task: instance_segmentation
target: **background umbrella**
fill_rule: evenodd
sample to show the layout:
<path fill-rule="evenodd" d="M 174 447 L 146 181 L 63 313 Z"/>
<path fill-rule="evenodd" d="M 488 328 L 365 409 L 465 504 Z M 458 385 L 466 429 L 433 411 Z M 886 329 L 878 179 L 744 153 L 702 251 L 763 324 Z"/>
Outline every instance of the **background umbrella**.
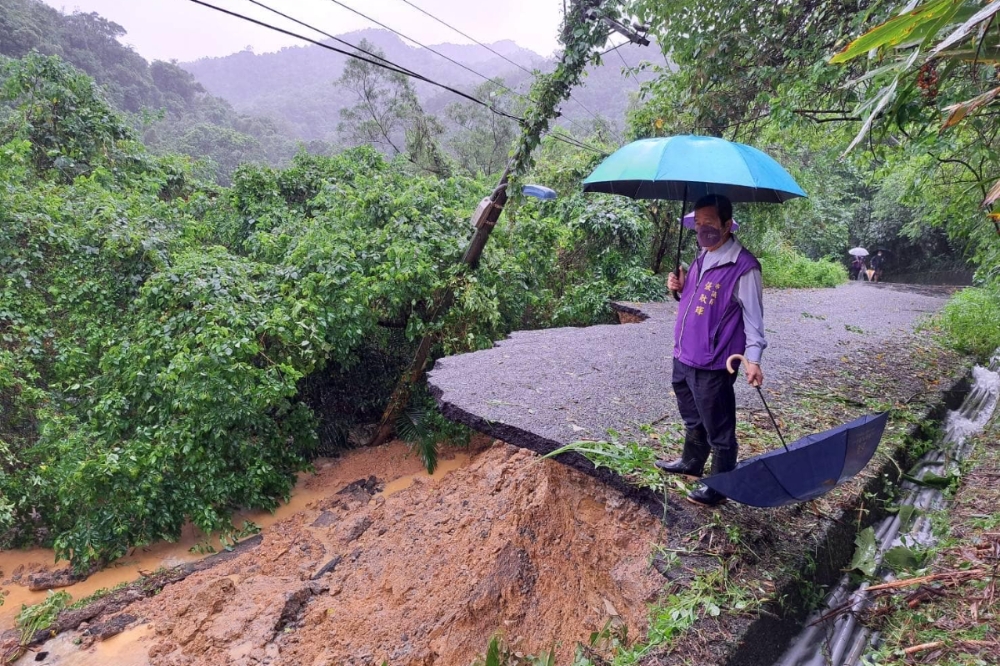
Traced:
<path fill-rule="evenodd" d="M 637 199 L 681 200 L 681 218 L 688 203 L 709 194 L 722 194 L 734 202 L 766 202 L 779 203 L 806 195 L 794 180 L 774 159 L 752 147 L 714 137 L 686 135 L 635 141 L 621 148 L 607 158 L 583 181 L 584 192 L 598 192 L 622 195 Z M 683 233 L 682 224 L 678 230 L 678 250 L 675 264 L 679 272 Z"/>
<path fill-rule="evenodd" d="M 869 252 L 864 248 L 860 247 L 856 247 L 848 250 L 848 254 L 858 257 L 864 257 L 869 256 Z"/>
<path fill-rule="evenodd" d="M 553 200 L 557 199 L 557 193 L 550 188 L 535 184 L 526 184 L 522 186 L 522 194 L 543 200 Z"/>
<path fill-rule="evenodd" d="M 876 415 L 866 415 L 847 424 L 800 439 L 787 446 L 765 400 L 764 404 L 784 447 L 740 462 L 734 470 L 704 478 L 702 482 L 709 487 L 738 502 L 759 507 L 775 507 L 813 499 L 824 494 L 857 474 L 868 464 L 881 439 L 888 417 L 887 412 Z M 746 361 L 740 354 L 728 358 L 727 367 L 733 373 L 732 361 L 738 358 Z M 758 385 L 757 390 L 763 402 L 763 395 Z"/>

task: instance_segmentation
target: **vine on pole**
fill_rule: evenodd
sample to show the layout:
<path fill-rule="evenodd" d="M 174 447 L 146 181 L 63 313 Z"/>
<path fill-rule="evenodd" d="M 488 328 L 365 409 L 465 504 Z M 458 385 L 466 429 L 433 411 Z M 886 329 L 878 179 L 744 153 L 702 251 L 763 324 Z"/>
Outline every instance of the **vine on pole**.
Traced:
<path fill-rule="evenodd" d="M 618 4 L 601 0 L 573 0 L 565 13 L 559 39 L 564 48 L 557 66 L 551 73 L 538 75 L 528 95 L 532 103 L 523 119 L 521 133 L 514 147 L 510 161 L 497 186 L 475 223 L 476 231 L 462 260 L 464 270 L 474 270 L 507 200 L 508 183 L 526 174 L 533 164 L 535 149 L 557 115 L 557 107 L 568 98 L 573 88 L 578 85 L 588 64 L 599 57 L 595 50 L 607 41 L 610 29 L 602 18 L 618 19 Z M 441 333 L 435 328 L 421 339 L 414 359 L 402 375 L 384 411 L 378 427 L 369 445 L 374 446 L 384 443 L 392 436 L 397 418 L 408 405 L 415 385 L 422 379 L 431 350 Z M 448 289 L 436 295 L 431 322 L 437 322 L 448 312 L 454 300 L 454 290 Z"/>

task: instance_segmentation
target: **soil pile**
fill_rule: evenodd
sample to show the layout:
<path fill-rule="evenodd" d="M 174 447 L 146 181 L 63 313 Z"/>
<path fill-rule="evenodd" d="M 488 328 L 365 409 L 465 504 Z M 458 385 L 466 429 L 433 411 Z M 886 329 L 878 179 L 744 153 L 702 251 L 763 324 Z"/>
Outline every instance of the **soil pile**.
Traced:
<path fill-rule="evenodd" d="M 470 464 L 433 483 L 421 481 L 386 497 L 377 478 L 364 478 L 345 486 L 267 531 L 259 548 L 165 588 L 160 595 L 131 605 L 125 612 L 136 618 L 134 625 L 151 622 L 152 632 L 144 642 L 152 664 L 254 663 L 335 665 L 466 665 L 484 651 L 491 635 L 499 631 L 522 652 L 541 652 L 559 640 L 562 659 L 610 620 L 625 622 L 632 637 L 644 633 L 648 603 L 655 600 L 665 582 L 649 565 L 651 547 L 661 526 L 648 512 L 577 471 L 498 442 L 474 456 Z"/>

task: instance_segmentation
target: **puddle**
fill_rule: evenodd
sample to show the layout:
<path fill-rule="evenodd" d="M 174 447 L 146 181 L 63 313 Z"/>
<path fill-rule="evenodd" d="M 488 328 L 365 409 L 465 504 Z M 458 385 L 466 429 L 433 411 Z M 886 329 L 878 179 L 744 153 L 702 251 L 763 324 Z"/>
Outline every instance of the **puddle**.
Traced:
<path fill-rule="evenodd" d="M 84 649 L 75 644 L 75 632 L 66 633 L 48 641 L 38 651 L 30 651 L 17 662 L 22 664 L 39 663 L 48 666 L 64 665 L 81 666 L 147 666 L 150 662 L 148 655 L 148 646 L 142 643 L 145 639 L 154 635 L 151 625 L 146 624 L 130 628 L 118 635 Z M 41 660 L 37 659 L 40 654 L 46 655 Z"/>
<path fill-rule="evenodd" d="M 411 486 L 417 479 L 437 481 L 449 472 L 469 464 L 471 454 L 464 452 L 457 452 L 453 458 L 440 460 L 434 476 L 427 474 L 417 456 L 412 455 L 405 444 L 395 443 L 384 447 L 353 451 L 338 459 L 318 459 L 315 463 L 317 474 L 301 474 L 288 504 L 282 504 L 273 514 L 265 511 L 239 512 L 232 521 L 238 527 L 247 519 L 265 530 L 272 525 L 301 511 L 317 500 L 327 497 L 352 481 L 374 474 L 381 479 L 390 479 L 381 494 L 387 496 Z M 101 590 L 138 579 L 142 574 L 203 559 L 211 553 L 190 551 L 194 547 L 207 544 L 205 534 L 192 525 L 186 525 L 178 542 L 160 542 L 147 547 L 137 549 L 108 568 L 93 575 L 84 581 L 61 589 L 69 593 L 75 601 Z M 25 586 L 11 582 L 11 576 L 21 568 L 26 578 L 29 572 L 68 566 L 66 561 L 54 562 L 54 552 L 50 548 L 0 552 L 0 588 L 5 596 L 0 611 L 0 631 L 11 628 L 23 604 L 32 605 L 45 599 L 46 591 L 32 592 Z M 207 541 L 217 552 L 223 550 L 217 534 Z"/>
<path fill-rule="evenodd" d="M 856 616 L 868 606 L 867 581 L 859 586 L 852 583 L 849 576 L 844 576 L 819 609 L 810 616 L 801 632 L 774 666 L 856 666 L 862 663 L 863 657 L 878 645 L 879 636 L 857 622 Z M 973 387 L 959 408 L 948 413 L 944 426 L 944 433 L 938 448 L 924 455 L 917 463 L 915 477 L 922 480 L 927 474 L 946 476 L 957 471 L 957 465 L 970 451 L 969 437 L 981 431 L 992 415 L 1000 398 L 1000 356 L 994 356 L 988 368 L 974 367 L 972 375 Z M 935 541 L 929 516 L 925 514 L 944 508 L 946 503 L 941 490 L 907 481 L 901 485 L 900 506 L 913 506 L 917 516 L 910 525 L 903 525 L 903 511 L 888 517 L 873 527 L 877 546 L 875 561 L 880 566 L 884 554 L 893 547 L 931 546 Z M 881 567 L 877 573 L 887 582 L 895 579 L 892 571 Z M 838 615 L 834 621 L 822 621 L 825 615 Z M 848 608 L 849 612 L 837 614 L 836 610 Z"/>
<path fill-rule="evenodd" d="M 207 540 L 203 532 L 190 524 L 183 527 L 180 539 L 176 542 L 161 542 L 135 550 L 106 569 L 96 573 L 84 581 L 61 589 L 69 593 L 76 601 L 103 589 L 109 589 L 121 583 L 134 581 L 145 573 L 150 573 L 162 567 L 168 568 L 206 558 L 211 552 L 192 552 L 192 548 L 209 544 L 217 553 L 223 549 L 217 533 Z M 3 577 L 4 604 L 0 609 L 0 630 L 13 627 L 15 618 L 23 604 L 32 605 L 45 599 L 46 591 L 31 591 L 25 586 L 5 582 L 22 566 L 25 573 L 46 568 L 69 566 L 67 561 L 55 562 L 54 551 L 47 549 L 33 549 L 24 551 L 0 551 L 0 571 Z M 288 503 L 282 505 L 273 513 L 262 511 L 237 513 L 233 521 L 235 525 L 242 525 L 244 520 L 250 520 L 263 529 L 306 508 L 308 504 L 329 494 L 329 488 L 316 488 L 301 490 L 297 487 Z"/>
<path fill-rule="evenodd" d="M 447 473 L 464 467 L 469 463 L 471 456 L 466 453 L 461 453 L 449 460 L 440 460 L 434 474 L 430 475 L 424 470 L 420 472 L 402 477 L 386 483 L 384 489 L 375 495 L 374 499 L 380 497 L 387 497 L 410 487 L 418 479 L 435 482 L 439 480 Z"/>

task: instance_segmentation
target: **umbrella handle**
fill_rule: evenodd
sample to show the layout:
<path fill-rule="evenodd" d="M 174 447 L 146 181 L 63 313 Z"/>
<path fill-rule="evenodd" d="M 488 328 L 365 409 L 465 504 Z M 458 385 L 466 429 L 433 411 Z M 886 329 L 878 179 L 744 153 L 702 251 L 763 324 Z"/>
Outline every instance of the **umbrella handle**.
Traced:
<path fill-rule="evenodd" d="M 789 450 L 779 427 L 764 397 L 759 385 L 755 387 L 776 432 L 787 453 Z M 734 354 L 727 358 L 726 367 L 730 374 L 736 374 L 736 370 L 733 366 L 733 360 L 739 360 L 745 363 L 749 363 L 748 359 L 743 354 Z"/>
<path fill-rule="evenodd" d="M 678 244 L 675 265 L 676 265 L 675 274 L 680 278 L 681 260 L 681 255 L 683 244 L 684 226 L 683 219 L 687 203 L 687 198 L 688 192 L 687 185 L 685 185 L 683 201 L 680 211 L 680 215 L 678 219 Z M 678 291 L 671 291 L 675 301 L 680 302 L 681 298 Z"/>

